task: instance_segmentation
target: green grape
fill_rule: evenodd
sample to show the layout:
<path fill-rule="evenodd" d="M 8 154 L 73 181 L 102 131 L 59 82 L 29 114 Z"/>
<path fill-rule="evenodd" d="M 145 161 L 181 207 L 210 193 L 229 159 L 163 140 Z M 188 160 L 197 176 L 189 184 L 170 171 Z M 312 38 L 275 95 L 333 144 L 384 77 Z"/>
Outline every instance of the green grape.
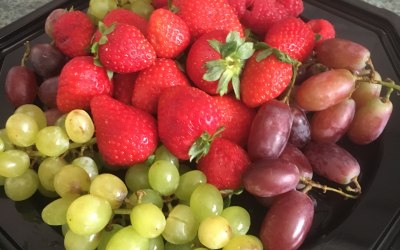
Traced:
<path fill-rule="evenodd" d="M 222 216 L 217 215 L 215 216 L 210 216 L 206 218 L 200 223 L 198 232 L 198 236 L 201 243 L 206 247 L 212 249 L 218 249 L 222 248 L 227 245 L 232 237 L 232 231 L 230 227 L 229 222 Z"/>
<path fill-rule="evenodd" d="M 68 225 L 70 229 L 75 233 L 81 235 L 95 234 L 103 230 L 110 220 L 112 216 L 112 210 L 110 205 L 108 201 L 100 197 L 91 194 L 87 194 L 77 198 L 72 202 L 68 208 L 66 216 Z"/>
<path fill-rule="evenodd" d="M 67 114 L 64 114 L 60 116 L 55 122 L 54 126 L 56 126 L 61 127 L 64 131 L 65 129 L 65 123 Z"/>
<path fill-rule="evenodd" d="M 38 126 L 39 130 L 47 126 L 47 120 L 45 114 L 41 108 L 36 105 L 32 104 L 25 104 L 20 106 L 13 112 L 16 113 L 23 113 L 28 115 L 32 117 L 36 122 Z"/>
<path fill-rule="evenodd" d="M 119 224 L 110 224 L 112 225 L 107 225 L 105 229 L 102 232 L 100 241 L 97 250 L 105 250 L 107 245 L 109 241 L 113 236 L 116 233 L 121 229 L 123 228 L 123 226 Z"/>
<path fill-rule="evenodd" d="M 90 0 L 89 3 L 88 14 L 96 24 L 98 21 L 103 19 L 106 14 L 110 11 L 117 8 L 117 1 L 113 0 Z"/>
<path fill-rule="evenodd" d="M 238 206 L 233 206 L 225 208 L 222 212 L 221 216 L 228 220 L 228 221 L 230 225 L 234 236 L 239 235 L 243 235 L 247 234 L 248 230 L 249 230 L 251 221 L 250 219 L 250 215 L 247 210 L 242 207 Z"/>
<path fill-rule="evenodd" d="M 4 151 L 6 146 L 5 147 L 5 143 L 1 137 L 0 138 L 0 152 L 3 152 Z"/>
<path fill-rule="evenodd" d="M 65 122 L 65 129 L 69 137 L 73 142 L 80 143 L 85 143 L 89 141 L 93 137 L 94 133 L 94 125 L 92 120 L 88 113 L 84 110 L 80 109 L 76 109 L 69 112 L 66 117 Z"/>
<path fill-rule="evenodd" d="M 148 176 L 149 168 L 147 164 L 145 163 L 141 163 L 133 165 L 129 168 L 128 169 L 125 174 L 125 182 L 128 188 L 131 192 L 135 192 L 138 190 L 145 189 L 149 189 L 150 187 Z"/>
<path fill-rule="evenodd" d="M 225 247 L 223 247 L 223 250 L 241 250 L 245 249 L 258 250 L 263 250 L 263 246 L 261 240 L 256 237 L 252 235 L 238 235 L 231 238 L 231 239 Z"/>
<path fill-rule="evenodd" d="M 5 128 L 1 129 L 0 130 L 0 138 L 3 142 L 4 143 L 4 147 L 3 151 L 9 150 L 11 149 L 15 149 L 15 146 L 14 145 L 9 139 Z"/>
<path fill-rule="evenodd" d="M 189 201 L 192 193 L 197 186 L 199 184 L 208 182 L 207 181 L 207 179 L 205 175 L 202 171 L 196 170 L 192 170 L 188 172 L 187 172 L 180 176 L 179 186 L 178 187 L 175 193 L 178 199 L 186 201 Z"/>
<path fill-rule="evenodd" d="M 160 234 L 160 236 L 153 238 L 149 239 L 149 250 L 164 250 L 164 241 L 162 236 Z"/>
<path fill-rule="evenodd" d="M 5 182 L 5 181 L 7 177 L 1 176 L 0 174 L 0 186 L 4 186 Z"/>
<path fill-rule="evenodd" d="M 128 226 L 121 229 L 116 233 L 115 233 L 109 241 L 107 245 L 106 250 L 145 250 L 149 249 L 149 239 L 143 237 L 138 234 L 132 226 Z"/>
<path fill-rule="evenodd" d="M 180 204 L 177 204 L 171 211 L 168 216 L 166 220 L 166 225 L 163 233 L 162 234 L 165 240 L 173 244 L 185 244 L 190 242 L 194 240 L 197 234 L 199 224 L 192 209 L 188 206 Z"/>
<path fill-rule="evenodd" d="M 153 163 L 150 167 L 148 175 L 149 179 L 149 183 L 152 188 L 162 194 L 167 196 L 173 194 L 176 190 L 179 184 L 179 172 L 175 165 L 167 161 L 162 160 L 158 160 Z"/>
<path fill-rule="evenodd" d="M 221 194 L 217 188 L 213 184 L 203 183 L 205 184 L 200 184 L 196 187 L 191 196 L 190 201 L 190 206 L 196 214 L 198 221 L 201 221 L 207 217 L 214 215 L 221 215 L 223 208 L 223 199 Z"/>
<path fill-rule="evenodd" d="M 83 168 L 88 174 L 91 180 L 92 180 L 99 174 L 99 170 L 97 165 L 95 161 L 91 157 L 85 156 L 81 156 L 76 158 L 70 163 L 72 164 L 79 167 Z"/>
<path fill-rule="evenodd" d="M 156 150 L 154 154 L 154 162 L 158 160 L 164 160 L 170 162 L 176 166 L 177 167 L 179 167 L 179 159 L 175 156 L 163 145 L 160 145 Z"/>
<path fill-rule="evenodd" d="M 45 159 L 39 164 L 38 170 L 38 174 L 41 185 L 47 190 L 51 191 L 55 191 L 54 184 L 54 179 L 56 174 L 61 170 L 63 166 L 67 165 L 67 163 L 63 158 L 57 157 L 49 157 Z"/>
<path fill-rule="evenodd" d="M 130 214 L 130 219 L 132 226 L 138 234 L 145 238 L 153 238 L 159 236 L 163 232 L 165 227 L 166 221 L 165 217 L 161 209 L 155 205 L 151 203 L 144 203 L 134 206 Z"/>
<path fill-rule="evenodd" d="M 61 196 L 59 197 L 65 197 L 71 195 L 77 194 L 79 195 L 87 193 L 89 191 L 91 182 L 88 175 L 82 168 L 74 166 L 69 164 L 62 167 L 59 171 L 54 177 L 54 188 L 56 192 Z"/>
<path fill-rule="evenodd" d="M 91 184 L 90 188 L 89 193 L 103 198 L 108 201 L 113 209 L 119 208 L 128 194 L 127 188 L 124 182 L 118 177 L 112 174 L 107 173 L 103 173 L 94 178 Z"/>
<path fill-rule="evenodd" d="M 47 224 L 53 226 L 62 225 L 67 223 L 66 216 L 66 215 L 68 208 L 73 201 L 79 196 L 77 195 L 70 195 L 72 196 L 59 198 L 51 202 L 44 207 L 41 213 L 42 220 Z"/>
<path fill-rule="evenodd" d="M 161 197 L 160 193 L 152 189 L 143 189 L 135 192 L 131 194 L 128 198 L 128 207 L 132 207 L 138 204 L 149 203 L 151 203 L 162 209 L 164 204 L 163 198 Z"/>
<path fill-rule="evenodd" d="M 134 1 L 134 2 L 130 4 L 130 10 L 143 17 L 147 19 L 149 19 L 149 18 L 151 14 L 154 10 L 154 8 L 151 4 L 146 2 L 147 1 Z"/>
<path fill-rule="evenodd" d="M 7 135 L 10 141 L 14 144 L 21 147 L 29 147 L 35 143 L 36 136 L 38 133 L 39 129 L 38 125 L 34 119 L 30 116 L 26 114 L 22 113 L 17 113 L 12 115 L 7 119 L 6 124 L 6 128 Z"/>
<path fill-rule="evenodd" d="M 4 187 L 5 193 L 7 197 L 14 201 L 20 201 L 25 200 L 29 198 L 37 191 L 39 184 L 39 180 L 36 171 L 29 169 L 21 175 L 16 177 L 9 177 L 5 180 Z"/>
<path fill-rule="evenodd" d="M 40 182 L 40 177 L 39 179 L 39 183 L 38 190 L 41 195 L 48 198 L 58 198 L 59 196 L 55 191 L 51 191 L 44 188 L 42 184 Z"/>
<path fill-rule="evenodd" d="M 27 153 L 21 150 L 20 150 L 13 149 L 2 152 L 0 152 L 0 175 L 6 177 L 16 177 L 21 175 L 25 172 L 26 172 L 30 165 L 30 159 Z"/>
<path fill-rule="evenodd" d="M 57 126 L 49 126 L 40 130 L 37 134 L 35 145 L 39 152 L 47 156 L 53 157 L 57 157 L 66 152 L 69 148 L 69 140 L 68 136 L 62 128 Z"/>
<path fill-rule="evenodd" d="M 164 248 L 166 250 L 192 250 L 194 248 L 194 244 L 191 242 L 184 244 L 175 244 L 168 242 L 166 242 Z"/>
<path fill-rule="evenodd" d="M 101 237 L 101 233 L 90 234 L 86 235 L 80 235 L 75 233 L 71 230 L 68 230 L 65 235 L 64 242 L 64 246 L 66 250 L 95 250 L 99 244 Z"/>

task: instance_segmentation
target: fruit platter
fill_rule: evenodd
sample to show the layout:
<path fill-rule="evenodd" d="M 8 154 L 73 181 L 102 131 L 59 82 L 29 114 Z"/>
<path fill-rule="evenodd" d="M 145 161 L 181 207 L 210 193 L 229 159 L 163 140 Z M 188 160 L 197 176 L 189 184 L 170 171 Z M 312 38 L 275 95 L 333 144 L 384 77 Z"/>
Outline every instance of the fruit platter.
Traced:
<path fill-rule="evenodd" d="M 82 0 L 58 0 L 49 3 L 0 31 L 0 249 L 10 250 L 31 249 L 104 250 L 157 249 L 271 249 L 400 249 L 400 244 L 400 126 L 400 17 L 357 0 L 285 0 L 279 1 L 203 0 L 120 0 L 116 1 Z"/>

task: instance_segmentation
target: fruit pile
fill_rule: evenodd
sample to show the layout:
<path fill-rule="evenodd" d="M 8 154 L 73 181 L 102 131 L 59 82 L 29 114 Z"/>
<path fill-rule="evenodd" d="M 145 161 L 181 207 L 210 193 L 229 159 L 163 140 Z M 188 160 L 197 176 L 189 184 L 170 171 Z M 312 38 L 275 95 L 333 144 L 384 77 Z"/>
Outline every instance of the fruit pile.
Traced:
<path fill-rule="evenodd" d="M 360 163 L 339 143 L 345 139 L 356 145 L 365 145 L 374 141 L 381 135 L 392 113 L 391 93 L 400 89 L 391 79 L 382 79 L 374 67 L 369 50 L 359 43 L 336 37 L 334 26 L 326 19 L 301 20 L 302 0 L 170 0 L 90 0 L 87 12 L 71 9 L 56 9 L 48 16 L 44 29 L 52 42 L 34 44 L 26 43 L 26 50 L 20 65 L 15 65 L 8 71 L 4 90 L 15 111 L 0 131 L 0 179 L 7 197 L 15 201 L 27 200 L 37 191 L 53 200 L 42 210 L 42 220 L 49 225 L 62 227 L 65 249 L 226 249 L 297 249 L 302 245 L 312 225 L 316 203 L 308 191 L 335 192 L 339 198 L 356 199 L 363 193 L 358 179 L 361 173 Z M 254 197 L 265 209 L 265 216 L 255 236 L 250 233 L 251 215 L 244 207 L 231 203 L 232 198 L 243 195 Z"/>

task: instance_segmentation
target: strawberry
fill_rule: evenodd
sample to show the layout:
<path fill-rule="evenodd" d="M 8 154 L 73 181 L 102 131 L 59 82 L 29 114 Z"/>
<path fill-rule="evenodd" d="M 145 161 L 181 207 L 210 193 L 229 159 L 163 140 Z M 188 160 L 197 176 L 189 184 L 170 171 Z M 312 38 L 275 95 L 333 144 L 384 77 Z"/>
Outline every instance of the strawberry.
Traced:
<path fill-rule="evenodd" d="M 312 19 L 307 22 L 307 24 L 316 35 L 317 35 L 316 44 L 317 45 L 319 44 L 326 39 L 335 38 L 335 33 L 336 35 L 335 29 L 332 23 L 325 19 Z"/>
<path fill-rule="evenodd" d="M 179 68 L 177 64 L 174 60 L 165 58 L 158 58 L 153 65 L 139 72 L 139 74 L 137 78 L 133 89 L 131 102 L 133 106 L 134 106 L 152 114 L 156 114 L 157 110 L 159 96 L 161 95 L 162 90 L 168 87 L 180 85 L 184 85 L 189 86 L 189 82 L 186 76 Z"/>
<path fill-rule="evenodd" d="M 148 21 L 143 17 L 132 11 L 125 9 L 121 8 L 117 8 L 110 11 L 106 14 L 102 21 L 106 26 L 110 26 L 113 23 L 123 23 L 135 26 L 137 28 L 145 35 L 147 33 L 147 29 Z"/>
<path fill-rule="evenodd" d="M 274 23 L 279 21 L 288 17 L 297 17 L 302 13 L 304 8 L 302 0 L 228 0 L 229 4 L 233 7 L 241 22 L 255 33 L 263 37 L 269 29 Z"/>
<path fill-rule="evenodd" d="M 105 162 L 112 166 L 119 167 L 128 167 L 134 164 L 145 161 L 155 150 L 158 144 L 158 139 L 156 121 L 151 115 L 139 109 L 122 103 L 105 94 L 92 99 L 90 106 L 94 124 L 96 129 L 96 138 L 99 151 Z"/>
<path fill-rule="evenodd" d="M 91 20 L 84 12 L 77 10 L 67 12 L 58 17 L 56 21 L 54 22 L 52 34 L 55 44 L 55 45 L 61 52 L 69 57 L 84 56 L 90 54 L 90 48 L 93 35 L 95 31 L 95 27 Z"/>
<path fill-rule="evenodd" d="M 195 40 L 201 35 L 215 30 L 232 31 L 238 31 L 243 37 L 243 29 L 239 20 L 232 7 L 228 4 L 226 0 L 174 0 L 173 5 L 178 9 L 177 14 L 179 16 L 186 22 L 189 28 L 192 39 Z"/>
<path fill-rule="evenodd" d="M 197 168 L 205 174 L 207 178 L 207 182 L 214 185 L 221 190 L 238 190 L 242 185 L 241 178 L 242 180 L 242 175 L 246 170 L 250 164 L 249 156 L 245 150 L 236 144 L 226 139 L 220 138 L 216 138 L 211 144 L 209 152 L 198 161 Z"/>
<path fill-rule="evenodd" d="M 232 96 L 228 95 L 222 96 L 214 96 L 214 98 L 220 111 L 221 117 L 221 123 L 224 127 L 224 129 L 221 133 L 220 137 L 227 139 L 243 147 L 247 144 L 247 140 L 249 133 L 250 127 L 256 112 L 255 109 L 247 107 L 244 103 L 236 99 Z"/>
<path fill-rule="evenodd" d="M 102 37 L 98 38 L 95 48 L 97 47 L 97 53 L 99 61 L 103 66 L 112 71 L 118 73 L 129 73 L 136 72 L 148 67 L 155 62 L 156 55 L 152 46 L 140 31 L 134 26 L 122 23 L 116 23 L 115 26 L 106 27 L 98 27 L 101 29 Z"/>
<path fill-rule="evenodd" d="M 213 136 L 220 124 L 220 114 L 213 98 L 201 90 L 197 88 L 189 86 L 174 86 L 165 89 L 160 95 L 157 114 L 158 118 L 158 130 L 161 142 L 172 154 L 182 160 L 187 160 L 196 157 L 196 155 L 189 155 L 189 151 L 197 139 L 205 132 Z"/>
<path fill-rule="evenodd" d="M 253 47 L 253 43 L 245 42 L 245 39 L 240 37 L 238 32 L 232 32 L 228 33 L 227 31 L 216 30 L 204 34 L 197 39 L 192 45 L 188 53 L 186 63 L 186 70 L 189 77 L 197 87 L 212 95 L 218 94 L 223 95 L 234 89 L 237 98 L 240 98 L 239 77 L 246 60 L 254 53 Z"/>
<path fill-rule="evenodd" d="M 133 72 L 135 73 L 119 74 L 114 74 L 113 79 L 114 86 L 113 97 L 117 100 L 126 104 L 131 105 L 132 94 L 134 85 L 137 77 L 138 76 L 138 72 Z"/>
<path fill-rule="evenodd" d="M 290 17 L 280 21 L 274 24 L 269 30 L 265 37 L 264 42 L 270 46 L 278 49 L 287 54 L 293 58 L 302 62 L 310 56 L 314 47 L 315 43 L 315 38 L 314 33 L 308 25 L 303 21 L 299 18 Z"/>
<path fill-rule="evenodd" d="M 271 55 L 262 60 L 257 60 L 257 56 L 263 52 L 256 52 L 247 62 L 242 74 L 241 83 L 241 99 L 248 107 L 257 107 L 266 102 L 280 95 L 290 83 L 293 74 L 292 67 L 290 63 L 280 61 L 275 55 Z"/>
<path fill-rule="evenodd" d="M 74 109 L 88 109 L 90 104 L 91 99 L 95 96 L 104 94 L 111 95 L 112 93 L 112 82 L 109 78 L 105 68 L 94 65 L 94 58 L 91 56 L 79 56 L 73 58 L 67 62 L 60 73 L 57 94 L 56 100 L 58 109 L 63 112 L 68 112 Z"/>
<path fill-rule="evenodd" d="M 147 38 L 154 48 L 158 57 L 169 58 L 175 58 L 184 51 L 190 42 L 190 36 L 189 29 L 186 23 L 177 15 L 170 11 L 166 9 L 160 9 L 153 11 L 150 17 L 148 27 Z"/>

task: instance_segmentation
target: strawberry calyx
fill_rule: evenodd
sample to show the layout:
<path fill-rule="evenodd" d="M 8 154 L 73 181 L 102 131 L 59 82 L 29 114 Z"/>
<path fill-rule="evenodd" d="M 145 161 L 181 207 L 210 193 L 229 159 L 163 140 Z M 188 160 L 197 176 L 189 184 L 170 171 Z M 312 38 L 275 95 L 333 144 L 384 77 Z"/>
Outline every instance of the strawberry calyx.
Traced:
<path fill-rule="evenodd" d="M 115 28 L 116 24 L 115 22 L 108 26 L 106 26 L 103 22 L 99 21 L 98 26 L 99 31 L 101 35 L 98 41 L 94 42 L 91 47 L 91 52 L 94 56 L 94 63 L 96 66 L 103 67 L 103 66 L 99 58 L 98 50 L 100 45 L 105 45 L 108 41 L 107 35 L 113 32 Z M 107 74 L 110 81 L 113 76 L 113 72 L 109 70 L 107 70 Z"/>
<path fill-rule="evenodd" d="M 203 76 L 203 79 L 207 81 L 214 81 L 218 80 L 217 92 L 222 96 L 228 92 L 228 86 L 231 81 L 236 98 L 240 100 L 240 82 L 239 77 L 245 64 L 246 60 L 252 56 L 255 50 L 252 42 L 246 42 L 245 38 L 241 38 L 238 32 L 234 31 L 227 35 L 225 43 L 222 43 L 216 40 L 210 40 L 208 41 L 211 47 L 221 55 L 221 59 L 213 60 L 206 63 L 206 72 Z"/>
<path fill-rule="evenodd" d="M 224 129 L 223 125 L 216 130 L 216 132 L 212 135 L 211 135 L 207 132 L 206 131 L 201 134 L 195 141 L 189 150 L 190 161 L 194 160 L 195 158 L 197 163 L 203 156 L 204 156 L 208 154 L 212 141 L 219 136 Z"/>

